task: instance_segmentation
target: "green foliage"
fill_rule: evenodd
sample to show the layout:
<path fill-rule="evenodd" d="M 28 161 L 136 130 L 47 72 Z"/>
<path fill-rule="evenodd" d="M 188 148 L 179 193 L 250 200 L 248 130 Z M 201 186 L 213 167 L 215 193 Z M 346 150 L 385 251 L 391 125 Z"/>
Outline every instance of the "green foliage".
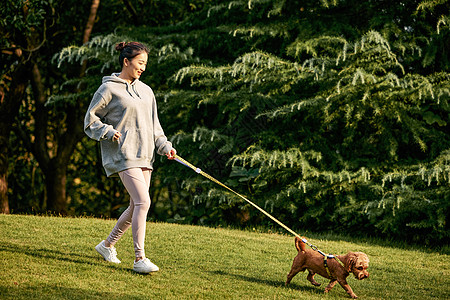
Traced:
<path fill-rule="evenodd" d="M 1 44 L 4 45 L 5 39 L 10 40 L 19 39 L 20 41 L 21 38 L 9 36 L 12 34 L 19 32 L 26 35 L 32 35 L 31 29 L 37 26 L 42 26 L 43 22 L 46 25 L 44 21 L 46 16 L 46 10 L 53 1 L 31 0 L 6 0 L 2 1 L 0 13 L 0 26 L 2 34 L 1 35 Z M 6 46 L 12 46 L 7 44 L 6 44 Z"/>
<path fill-rule="evenodd" d="M 449 165 L 447 157 L 450 141 L 448 137 L 449 95 L 450 78 L 445 68 L 431 73 L 426 69 L 422 70 L 415 64 L 423 58 L 418 56 L 411 62 L 420 47 L 417 43 L 410 43 L 412 36 L 408 30 L 396 30 L 405 26 L 412 26 L 419 31 L 421 24 L 396 24 L 394 19 L 379 32 L 369 26 L 359 35 L 329 35 L 329 28 L 296 37 L 295 32 L 302 32 L 302 25 L 281 26 L 285 32 L 277 31 L 277 15 L 287 19 L 299 13 L 288 10 L 285 3 L 271 7 L 271 1 L 257 1 L 254 5 L 236 1 L 209 9 L 209 15 L 242 9 L 248 13 L 250 21 L 236 26 L 234 30 L 229 30 L 232 39 L 244 34 L 249 44 L 260 46 L 270 44 L 269 40 L 281 40 L 286 49 L 269 47 L 240 54 L 232 63 L 223 65 L 197 64 L 182 68 L 174 76 L 173 81 L 185 90 L 188 84 L 190 93 L 182 92 L 197 99 L 197 110 L 214 113 L 214 121 L 208 125 L 228 142 L 233 155 L 227 168 L 239 166 L 259 169 L 259 176 L 242 181 L 240 186 L 265 207 L 301 228 L 329 231 L 330 227 L 373 234 L 382 234 L 431 243 L 441 243 L 448 235 L 447 214 Z M 181 149 L 199 147 L 192 159 L 209 166 L 210 160 L 194 158 L 207 150 L 206 158 L 213 158 L 220 154 L 221 142 L 210 140 L 211 145 L 205 149 L 202 143 L 193 145 L 179 144 Z M 223 194 L 219 196 L 211 187 L 206 197 L 195 197 L 207 203 L 213 198 L 224 204 Z M 408 228 L 424 228 L 428 235 L 426 239 Z M 248 118 L 259 121 L 261 125 L 245 129 Z M 182 130 L 177 135 L 177 140 L 189 139 L 189 131 Z M 336 14 L 333 21 L 318 18 L 310 22 L 338 22 L 340 15 Z M 236 186 L 236 181 L 232 181 L 233 170 L 228 168 L 230 183 Z M 323 8 L 316 7 L 313 11 L 322 11 L 333 10 L 332 6 Z M 246 141 L 225 139 L 244 135 Z M 390 29 L 401 35 L 392 41 Z M 424 211 L 425 203 L 431 203 L 429 212 Z M 337 9 L 346 3 L 333 4 Z M 270 52 L 286 54 L 281 56 Z M 230 124 L 235 130 L 230 132 Z"/>

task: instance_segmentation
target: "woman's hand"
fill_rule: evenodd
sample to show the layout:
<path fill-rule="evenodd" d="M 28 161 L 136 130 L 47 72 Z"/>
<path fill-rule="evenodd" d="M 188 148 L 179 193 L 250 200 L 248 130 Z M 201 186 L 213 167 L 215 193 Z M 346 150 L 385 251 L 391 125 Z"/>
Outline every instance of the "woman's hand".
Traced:
<path fill-rule="evenodd" d="M 112 138 L 113 143 L 114 141 L 118 141 L 121 136 L 121 133 L 118 131 L 117 130 Z"/>
<path fill-rule="evenodd" d="M 176 151 L 173 147 L 166 155 L 168 159 L 172 160 L 175 159 L 175 156 L 177 152 Z"/>

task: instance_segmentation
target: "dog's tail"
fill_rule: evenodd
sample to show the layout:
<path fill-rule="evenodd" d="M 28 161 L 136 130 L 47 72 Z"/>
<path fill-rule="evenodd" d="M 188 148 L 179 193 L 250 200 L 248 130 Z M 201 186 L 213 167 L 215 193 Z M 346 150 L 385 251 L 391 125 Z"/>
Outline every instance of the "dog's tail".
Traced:
<path fill-rule="evenodd" d="M 306 251 L 306 247 L 304 242 L 298 237 L 295 237 L 295 245 L 298 251 L 300 252 L 300 251 L 304 252 Z"/>

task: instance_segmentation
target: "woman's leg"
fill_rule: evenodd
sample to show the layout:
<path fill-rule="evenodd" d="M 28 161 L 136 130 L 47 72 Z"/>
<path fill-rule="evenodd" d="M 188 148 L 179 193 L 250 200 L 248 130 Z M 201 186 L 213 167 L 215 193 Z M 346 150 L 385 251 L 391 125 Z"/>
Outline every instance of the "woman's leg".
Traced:
<path fill-rule="evenodd" d="M 148 192 L 151 175 L 151 170 L 138 168 L 133 168 L 120 172 L 119 175 L 130 196 L 130 205 L 124 213 L 122 214 L 107 240 L 113 245 L 131 225 L 133 237 L 136 258 L 145 257 L 144 245 L 145 239 L 147 213 L 150 207 L 150 197 Z"/>
<path fill-rule="evenodd" d="M 130 196 L 130 204 L 126 210 L 122 213 L 117 222 L 115 226 L 105 241 L 105 246 L 108 247 L 113 247 L 122 236 L 129 228 L 132 224 L 132 217 L 134 209 L 134 203 L 132 198 Z M 124 172 L 120 172 L 119 175 L 123 183 L 123 175 L 120 175 Z"/>

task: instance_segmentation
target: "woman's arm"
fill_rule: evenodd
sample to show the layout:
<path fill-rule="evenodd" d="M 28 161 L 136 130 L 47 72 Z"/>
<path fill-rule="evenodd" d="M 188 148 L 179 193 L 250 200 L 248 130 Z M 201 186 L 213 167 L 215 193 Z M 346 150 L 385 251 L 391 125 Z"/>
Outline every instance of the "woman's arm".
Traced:
<path fill-rule="evenodd" d="M 98 141 L 107 139 L 116 140 L 120 137 L 120 133 L 114 129 L 112 125 L 106 124 L 100 120 L 107 114 L 107 102 L 100 93 L 96 92 L 92 100 L 85 116 L 84 123 L 84 130 L 87 135 L 91 138 Z"/>

